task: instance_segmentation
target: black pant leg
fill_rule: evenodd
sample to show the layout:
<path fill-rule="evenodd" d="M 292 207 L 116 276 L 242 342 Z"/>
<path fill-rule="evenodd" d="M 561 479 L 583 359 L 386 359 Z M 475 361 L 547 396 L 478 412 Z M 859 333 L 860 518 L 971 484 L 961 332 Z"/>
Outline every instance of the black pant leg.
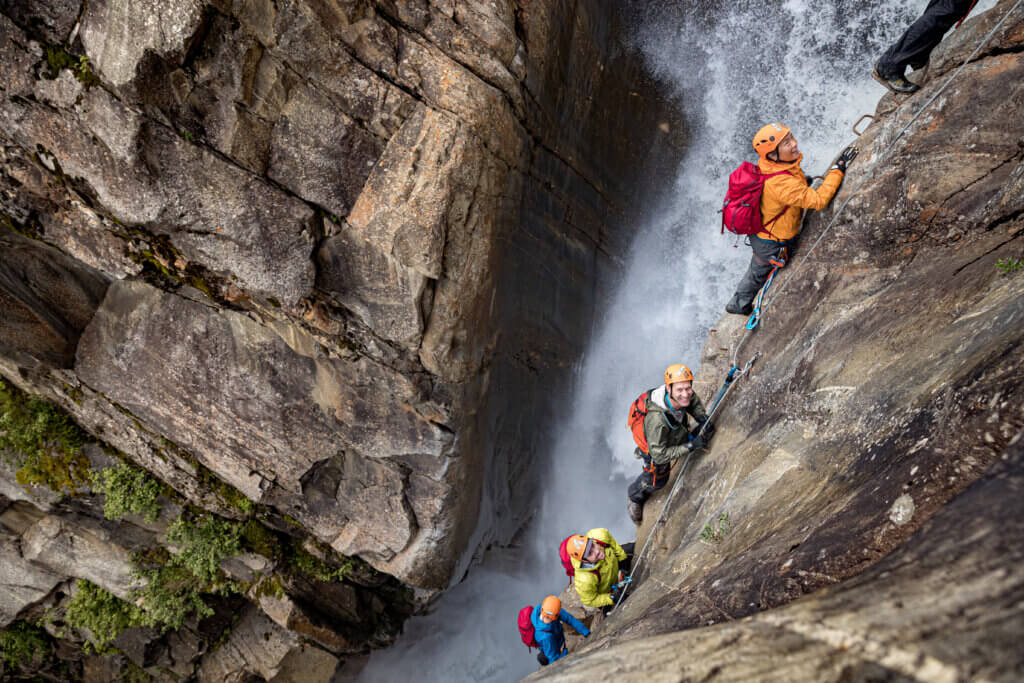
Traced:
<path fill-rule="evenodd" d="M 771 259 L 776 259 L 784 246 L 772 240 L 764 240 L 751 236 L 752 257 L 747 270 L 736 290 L 731 303 L 738 309 L 752 303 L 758 292 L 764 284 L 774 266 L 770 263 Z"/>
<path fill-rule="evenodd" d="M 630 501 L 642 505 L 646 502 L 652 491 L 650 484 L 651 475 L 648 472 L 644 471 L 630 484 L 627 490 L 627 495 Z"/>
<path fill-rule="evenodd" d="M 926 64 L 932 51 L 941 41 L 946 32 L 969 12 L 974 0 L 932 0 L 921 17 L 911 24 L 899 40 L 886 51 L 878 62 L 879 72 L 883 77 L 894 78 L 903 75 L 908 64 L 920 68 Z"/>
<path fill-rule="evenodd" d="M 671 465 L 667 464 L 660 466 L 654 466 L 652 471 L 645 464 L 645 470 L 628 486 L 627 495 L 632 502 L 643 505 L 652 493 L 664 487 L 667 482 L 670 471 Z"/>

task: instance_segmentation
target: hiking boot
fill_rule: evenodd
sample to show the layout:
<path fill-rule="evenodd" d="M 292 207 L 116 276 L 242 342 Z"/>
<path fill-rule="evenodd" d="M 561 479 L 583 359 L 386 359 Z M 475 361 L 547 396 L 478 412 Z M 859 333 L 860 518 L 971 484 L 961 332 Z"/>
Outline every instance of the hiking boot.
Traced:
<path fill-rule="evenodd" d="M 881 75 L 876 64 L 872 73 L 872 77 L 881 84 L 893 92 L 906 94 L 915 92 L 920 89 L 920 86 L 908 80 L 902 74 L 891 78 Z"/>
<path fill-rule="evenodd" d="M 742 306 L 738 306 L 734 301 L 730 301 L 727 305 L 725 309 L 727 313 L 741 315 L 750 315 L 753 311 L 752 303 L 748 303 Z"/>
<path fill-rule="evenodd" d="M 630 501 L 628 505 L 628 512 L 631 519 L 635 525 L 641 525 L 643 514 L 643 506 L 637 503 Z"/>

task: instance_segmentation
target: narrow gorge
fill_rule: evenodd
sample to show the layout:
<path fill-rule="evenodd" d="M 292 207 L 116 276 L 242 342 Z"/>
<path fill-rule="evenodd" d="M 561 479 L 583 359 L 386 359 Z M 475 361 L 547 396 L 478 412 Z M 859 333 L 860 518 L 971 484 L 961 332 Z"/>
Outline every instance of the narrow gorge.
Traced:
<path fill-rule="evenodd" d="M 699 367 L 694 388 L 708 402 L 732 366 L 753 362 L 724 402 L 709 449 L 687 461 L 683 479 L 652 497 L 635 540 L 647 549 L 625 602 L 609 616 L 586 619 L 595 633 L 530 680 L 1016 681 L 1024 677 L 1024 358 L 1024 2 L 985 0 L 934 52 L 917 94 L 885 94 L 870 79 L 871 58 L 922 8 L 795 2 L 784 6 L 589 0 L 0 0 L 0 679 L 59 681 L 198 681 L 513 680 L 537 668 L 514 630 L 515 610 L 565 587 L 556 544 L 567 534 L 605 525 L 628 542 L 625 485 L 638 471 L 625 421 L 628 404 L 670 362 Z M 801 248 L 779 276 L 759 327 L 720 312 L 748 256 L 717 233 L 724 183 L 759 124 L 784 117 L 803 140 L 808 164 L 827 167 L 866 101 L 876 108 L 855 143 L 860 151 L 832 205 L 805 218 Z M 784 41 L 736 40 L 764 26 Z"/>
<path fill-rule="evenodd" d="M 595 1 L 351 2 L 293 0 L 5 1 L 0 7 L 0 207 L 3 223 L 1 374 L 4 422 L 2 625 L 45 642 L 50 656 L 36 674 L 107 681 L 140 670 L 158 679 L 327 680 L 351 658 L 392 642 L 406 617 L 463 575 L 478 548 L 509 541 L 530 515 L 530 497 L 537 485 L 537 422 L 546 409 L 543 388 L 578 357 L 595 313 L 598 284 L 615 274 L 630 236 L 624 217 L 642 210 L 650 170 L 677 163 L 684 138 L 675 112 L 646 75 L 640 56 L 622 47 L 620 20 L 609 4 Z M 113 641 L 96 631 L 113 618 Z"/>

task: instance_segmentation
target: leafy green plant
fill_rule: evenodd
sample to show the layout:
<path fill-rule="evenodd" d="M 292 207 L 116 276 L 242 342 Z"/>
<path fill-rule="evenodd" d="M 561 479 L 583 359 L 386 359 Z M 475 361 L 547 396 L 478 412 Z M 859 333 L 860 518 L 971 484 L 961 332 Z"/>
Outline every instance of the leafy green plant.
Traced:
<path fill-rule="evenodd" d="M 208 514 L 200 514 L 190 521 L 183 515 L 174 521 L 167 532 L 167 541 L 181 549 L 171 561 L 184 567 L 205 584 L 214 583 L 220 576 L 219 561 L 240 552 L 241 546 L 240 542 L 242 527 L 239 523 L 220 519 Z"/>
<path fill-rule="evenodd" d="M 87 89 L 99 84 L 100 80 L 93 71 L 88 56 L 82 55 L 74 55 L 66 51 L 61 45 L 45 45 L 45 52 L 46 60 L 49 70 L 41 75 L 45 78 L 52 80 L 58 77 L 61 70 L 68 69 Z"/>
<path fill-rule="evenodd" d="M 731 526 L 727 513 L 721 513 L 716 524 L 706 524 L 700 535 L 701 540 L 707 543 L 720 543 L 724 538 Z"/>
<path fill-rule="evenodd" d="M 203 600 L 200 594 L 200 587 L 195 576 L 186 568 L 171 561 L 168 565 L 150 570 L 137 570 L 136 574 L 147 580 L 147 585 L 134 594 L 141 604 L 142 625 L 158 628 L 163 631 L 180 629 L 189 615 L 194 612 L 201 618 L 212 615 L 213 611 Z"/>
<path fill-rule="evenodd" d="M 30 396 L 0 379 L 0 451 L 5 452 L 8 463 L 17 467 L 16 480 L 23 486 L 44 486 L 58 493 L 71 492 L 88 481 L 89 462 L 80 451 L 89 438 L 66 414 L 50 403 Z"/>
<path fill-rule="evenodd" d="M 104 494 L 104 516 L 111 520 L 119 519 L 127 514 L 141 514 L 148 522 L 156 521 L 162 508 L 158 501 L 161 494 L 165 492 L 165 487 L 147 472 L 122 461 L 116 465 L 91 474 L 90 479 L 93 490 Z"/>
<path fill-rule="evenodd" d="M 1011 257 L 1006 258 L 1001 258 L 996 264 L 998 269 L 1004 274 L 1008 274 L 1013 273 L 1024 268 L 1024 260 Z"/>
<path fill-rule="evenodd" d="M 24 621 L 19 620 L 14 622 L 4 631 L 0 635 L 0 655 L 7 667 L 18 668 L 25 664 L 30 664 L 38 654 L 44 660 L 52 650 L 49 639 L 43 630 Z"/>
<path fill-rule="evenodd" d="M 100 653 L 108 651 L 110 645 L 121 632 L 130 627 L 143 625 L 147 620 L 142 610 L 99 587 L 85 580 L 79 579 L 76 583 L 76 593 L 67 606 L 64 618 L 65 624 L 76 629 L 87 629 L 92 637 L 90 648 Z"/>

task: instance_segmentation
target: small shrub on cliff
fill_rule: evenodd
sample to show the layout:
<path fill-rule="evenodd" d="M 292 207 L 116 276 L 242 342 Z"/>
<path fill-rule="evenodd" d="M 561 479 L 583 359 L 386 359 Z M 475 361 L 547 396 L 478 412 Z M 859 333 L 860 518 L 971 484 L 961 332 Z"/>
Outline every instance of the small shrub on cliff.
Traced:
<path fill-rule="evenodd" d="M 1018 271 L 1024 268 L 1024 260 L 1011 257 L 1007 258 L 1001 258 L 996 264 L 998 269 L 1004 274 L 1010 274 Z"/>
<path fill-rule="evenodd" d="M 172 563 L 179 564 L 187 569 L 205 584 L 215 583 L 220 575 L 219 565 L 221 560 L 240 552 L 241 525 L 235 522 L 220 519 L 208 514 L 202 514 L 189 521 L 184 515 L 175 520 L 167 531 L 167 540 L 181 549 L 173 559 Z"/>
<path fill-rule="evenodd" d="M 150 570 L 138 570 L 137 575 L 147 580 L 146 586 L 137 592 L 135 596 L 142 606 L 141 615 L 141 624 L 164 631 L 180 629 L 188 617 L 194 612 L 200 618 L 212 615 L 213 611 L 202 599 L 196 577 L 187 569 L 180 565 L 171 563 L 163 567 Z"/>
<path fill-rule="evenodd" d="M 100 653 L 107 651 L 111 643 L 121 632 L 130 627 L 143 625 L 146 620 L 142 611 L 137 607 L 87 581 L 80 579 L 76 582 L 76 593 L 67 606 L 64 618 L 65 624 L 76 629 L 87 629 L 92 637 L 91 648 Z"/>
<path fill-rule="evenodd" d="M 702 531 L 700 537 L 705 543 L 720 543 L 728 532 L 730 527 L 729 517 L 726 513 L 722 513 L 717 521 L 717 525 L 707 524 Z"/>
<path fill-rule="evenodd" d="M 16 475 L 18 483 L 25 487 L 44 486 L 58 493 L 71 492 L 88 481 L 89 462 L 79 451 L 90 438 L 68 416 L 50 403 L 32 397 L 0 379 L 0 451 L 4 452 L 8 463 L 18 467 Z"/>
<path fill-rule="evenodd" d="M 155 522 L 160 513 L 161 507 L 157 500 L 164 491 L 164 486 L 144 470 L 122 462 L 112 467 L 93 473 L 90 478 L 93 490 L 104 494 L 104 516 L 111 520 L 119 519 L 127 514 L 142 514 L 147 521 Z"/>
<path fill-rule="evenodd" d="M 6 666 L 15 669 L 19 668 L 24 664 L 31 664 L 38 654 L 41 660 L 46 658 L 51 650 L 50 642 L 45 631 L 24 621 L 19 620 L 11 624 L 4 632 L 0 633 L 0 655 Z"/>

